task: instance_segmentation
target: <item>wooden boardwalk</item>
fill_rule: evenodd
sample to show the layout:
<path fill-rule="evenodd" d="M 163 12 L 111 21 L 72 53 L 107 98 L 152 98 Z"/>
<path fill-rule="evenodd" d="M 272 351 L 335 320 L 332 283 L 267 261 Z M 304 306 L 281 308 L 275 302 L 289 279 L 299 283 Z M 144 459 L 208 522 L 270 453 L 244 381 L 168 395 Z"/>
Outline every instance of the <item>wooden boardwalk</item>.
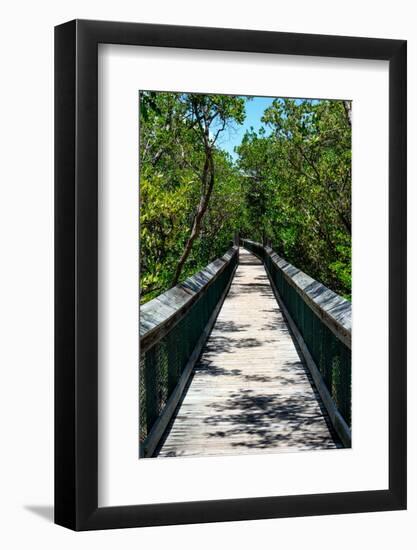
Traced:
<path fill-rule="evenodd" d="M 239 264 L 229 292 L 189 382 L 187 390 L 172 419 L 156 452 L 158 457 L 185 456 L 202 456 L 337 448 L 341 446 L 331 434 L 326 416 L 317 392 L 313 389 L 309 375 L 274 295 L 263 264 L 253 255 L 241 247 Z"/>

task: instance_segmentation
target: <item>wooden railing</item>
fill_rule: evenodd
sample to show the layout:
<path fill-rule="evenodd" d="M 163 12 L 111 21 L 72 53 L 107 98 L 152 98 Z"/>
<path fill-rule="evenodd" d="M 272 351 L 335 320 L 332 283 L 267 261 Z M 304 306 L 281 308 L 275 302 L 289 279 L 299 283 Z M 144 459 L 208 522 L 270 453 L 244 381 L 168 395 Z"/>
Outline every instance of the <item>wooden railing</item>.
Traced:
<path fill-rule="evenodd" d="M 223 257 L 215 260 L 204 269 L 140 307 L 140 364 L 139 387 L 140 423 L 140 455 L 147 457 L 152 455 L 181 397 L 194 364 L 198 357 L 219 311 L 232 280 L 238 261 L 238 247 L 233 245 Z"/>
<path fill-rule="evenodd" d="M 276 254 L 271 247 L 242 238 L 240 243 L 263 261 L 278 301 L 299 344 L 318 390 L 329 414 L 330 419 L 345 447 L 351 447 L 351 342 L 352 318 L 351 303 L 288 262 Z"/>

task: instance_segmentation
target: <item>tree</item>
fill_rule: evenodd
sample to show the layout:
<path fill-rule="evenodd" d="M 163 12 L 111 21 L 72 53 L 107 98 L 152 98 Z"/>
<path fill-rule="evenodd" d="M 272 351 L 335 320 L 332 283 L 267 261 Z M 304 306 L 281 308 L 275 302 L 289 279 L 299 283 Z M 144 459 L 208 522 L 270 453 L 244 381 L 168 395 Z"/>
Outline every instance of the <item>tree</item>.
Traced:
<path fill-rule="evenodd" d="M 246 184 L 247 194 L 247 207 L 253 220 L 257 219 L 265 238 L 271 239 L 278 252 L 288 260 L 332 288 L 346 296 L 350 296 L 351 248 L 351 139 L 350 116 L 345 103 L 340 101 L 276 99 L 270 108 L 266 110 L 262 119 L 267 129 L 260 133 L 247 133 L 239 149 L 239 165 L 250 184 Z M 250 230 L 256 232 L 256 228 L 252 222 Z"/>
<path fill-rule="evenodd" d="M 238 219 L 240 197 L 236 190 L 239 180 L 237 172 L 229 156 L 217 146 L 218 138 L 224 130 L 234 123 L 241 123 L 244 119 L 244 99 L 230 96 L 208 96 L 193 94 L 161 93 L 144 92 L 140 96 L 140 161 L 141 289 L 141 301 L 146 301 L 178 282 L 183 277 L 194 272 L 226 250 Z"/>
<path fill-rule="evenodd" d="M 264 244 L 271 235 L 269 229 L 268 207 L 271 196 L 270 188 L 269 161 L 270 148 L 268 146 L 268 141 L 260 136 L 252 130 L 246 133 L 241 144 L 237 149 L 239 156 L 238 165 L 241 171 L 242 177 L 242 188 L 245 196 L 246 210 L 246 228 L 241 228 L 251 239 L 260 241 Z"/>
<path fill-rule="evenodd" d="M 200 175 L 201 186 L 200 199 L 194 215 L 191 230 L 183 251 L 176 267 L 172 281 L 172 287 L 177 284 L 185 263 L 189 256 L 194 242 L 200 233 L 202 221 L 208 207 L 215 183 L 215 173 L 214 152 L 217 140 L 219 136 L 232 121 L 243 123 L 244 117 L 244 102 L 242 98 L 232 96 L 216 95 L 188 94 L 184 100 L 188 105 L 187 112 L 190 119 L 191 127 L 195 131 L 198 142 L 204 152 L 204 160 Z"/>

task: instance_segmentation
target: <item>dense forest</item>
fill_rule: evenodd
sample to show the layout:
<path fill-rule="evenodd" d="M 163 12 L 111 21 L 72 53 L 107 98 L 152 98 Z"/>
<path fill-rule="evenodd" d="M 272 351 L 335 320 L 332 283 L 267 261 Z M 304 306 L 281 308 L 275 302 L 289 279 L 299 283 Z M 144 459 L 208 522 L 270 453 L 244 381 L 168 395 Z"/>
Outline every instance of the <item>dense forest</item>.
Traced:
<path fill-rule="evenodd" d="M 338 293 L 350 299 L 351 291 L 351 105 L 349 101 L 276 99 L 264 110 L 258 130 L 248 127 L 233 157 L 222 146 L 230 131 L 245 124 L 247 106 L 252 97 L 155 92 L 140 92 L 140 217 L 141 303 L 148 301 L 200 269 L 227 250 L 236 231 L 243 237 L 271 245 L 281 256 Z"/>

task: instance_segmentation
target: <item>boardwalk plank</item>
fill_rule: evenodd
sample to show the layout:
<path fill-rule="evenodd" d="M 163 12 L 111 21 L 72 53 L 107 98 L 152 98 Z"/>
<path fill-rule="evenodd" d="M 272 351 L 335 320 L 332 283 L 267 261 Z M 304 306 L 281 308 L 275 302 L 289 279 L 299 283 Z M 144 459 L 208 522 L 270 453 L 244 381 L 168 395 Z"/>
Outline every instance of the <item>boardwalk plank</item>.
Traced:
<path fill-rule="evenodd" d="M 227 297 L 192 375 L 188 388 L 156 452 L 158 457 L 187 456 L 203 456 L 338 448 L 340 444 L 331 433 L 327 418 L 287 324 L 273 294 L 264 266 L 254 255 L 241 247 L 239 265 Z"/>

